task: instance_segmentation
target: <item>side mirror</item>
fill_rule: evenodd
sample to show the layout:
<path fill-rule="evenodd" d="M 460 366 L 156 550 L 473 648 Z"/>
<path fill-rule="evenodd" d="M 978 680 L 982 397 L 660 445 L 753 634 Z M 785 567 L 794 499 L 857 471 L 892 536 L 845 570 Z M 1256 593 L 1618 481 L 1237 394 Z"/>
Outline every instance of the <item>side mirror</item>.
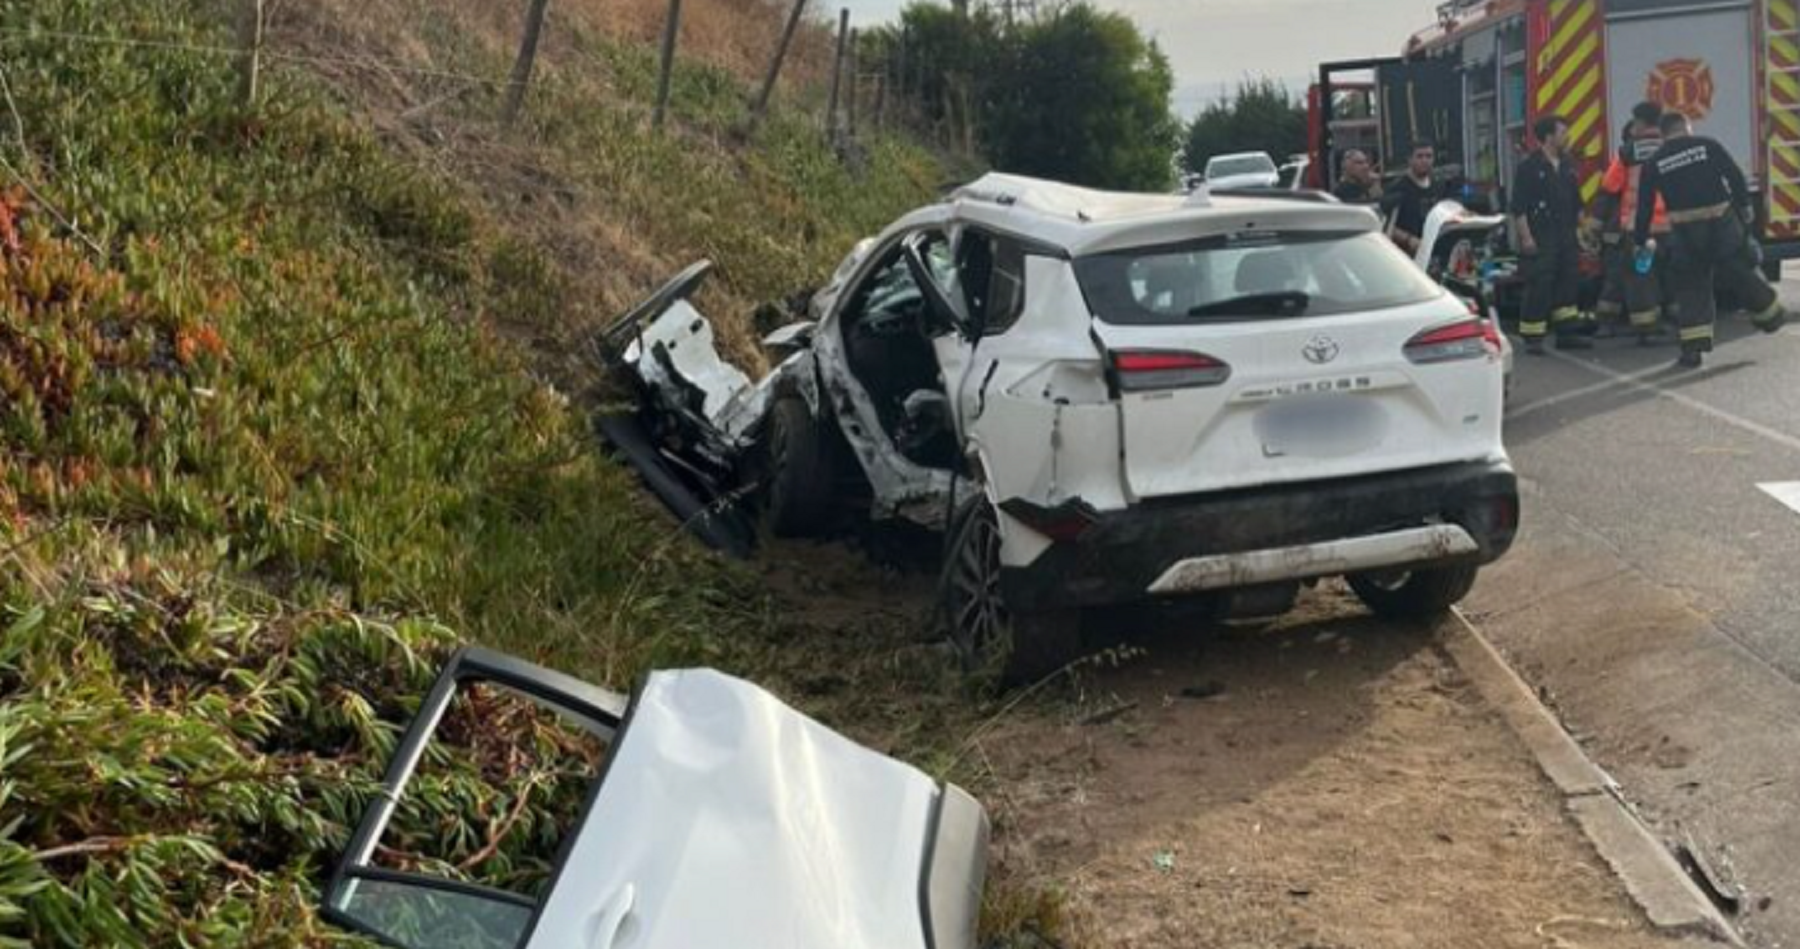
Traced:
<path fill-rule="evenodd" d="M 978 336 L 982 328 L 974 325 L 967 309 L 962 300 L 944 290 L 925 259 L 923 247 L 926 236 L 922 233 L 908 237 L 902 246 L 902 252 L 909 271 L 920 290 L 934 320 L 971 337 Z"/>

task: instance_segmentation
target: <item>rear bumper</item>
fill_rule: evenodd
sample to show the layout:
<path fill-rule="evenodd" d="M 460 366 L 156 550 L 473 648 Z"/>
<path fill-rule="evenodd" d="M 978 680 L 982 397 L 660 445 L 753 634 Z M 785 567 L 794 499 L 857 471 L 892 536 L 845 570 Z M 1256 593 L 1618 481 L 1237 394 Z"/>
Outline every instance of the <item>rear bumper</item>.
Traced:
<path fill-rule="evenodd" d="M 1079 538 L 1056 543 L 1029 566 L 1003 569 L 1003 595 L 1018 609 L 1035 611 L 1128 602 L 1152 596 L 1223 590 L 1263 583 L 1330 576 L 1376 568 L 1494 562 L 1510 548 L 1516 533 L 1519 507 L 1516 475 L 1506 463 L 1471 463 L 1365 477 L 1148 501 L 1123 511 L 1100 514 Z"/>

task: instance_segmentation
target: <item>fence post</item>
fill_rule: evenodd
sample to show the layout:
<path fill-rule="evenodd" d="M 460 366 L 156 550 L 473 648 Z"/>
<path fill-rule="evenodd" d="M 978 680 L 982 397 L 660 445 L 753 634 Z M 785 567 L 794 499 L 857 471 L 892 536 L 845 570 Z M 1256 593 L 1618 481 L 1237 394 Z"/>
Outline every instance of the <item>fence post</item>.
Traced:
<path fill-rule="evenodd" d="M 859 80 L 860 58 L 857 43 L 857 30 L 851 29 L 849 36 L 846 73 L 847 82 L 846 89 L 847 96 L 846 107 L 846 135 L 853 138 L 857 133 L 860 84 Z"/>
<path fill-rule="evenodd" d="M 893 57 L 888 35 L 881 36 L 880 66 L 874 77 L 877 84 L 875 94 L 875 123 L 877 128 L 884 130 L 887 126 L 887 101 L 892 75 Z"/>
<path fill-rule="evenodd" d="M 837 132 L 837 117 L 849 26 L 850 10 L 843 7 L 840 12 L 840 19 L 836 53 L 830 87 L 826 117 L 826 131 L 830 134 Z"/>
<path fill-rule="evenodd" d="M 531 0 L 521 41 L 520 50 L 510 77 L 502 111 L 502 126 L 508 129 L 514 124 L 522 110 L 525 96 L 531 80 L 543 27 L 546 17 L 549 0 Z"/>
<path fill-rule="evenodd" d="M 260 56 L 264 40 L 265 15 L 264 0 L 240 0 L 238 31 L 238 39 L 241 52 L 239 62 L 239 92 L 244 105 L 252 108 L 257 104 L 260 82 Z"/>
<path fill-rule="evenodd" d="M 682 0 L 671 0 L 661 47 L 661 63 L 656 104 L 653 119 L 653 127 L 660 129 L 664 123 L 671 91 L 672 76 L 680 23 Z"/>
<path fill-rule="evenodd" d="M 754 127 L 766 111 L 793 39 L 802 20 L 807 0 L 795 0 L 793 7 L 762 87 L 752 109 L 751 126 Z"/>
<path fill-rule="evenodd" d="M 908 80 L 908 29 L 903 23 L 899 32 L 897 63 L 897 84 L 896 93 L 903 100 L 910 92 L 910 84 Z"/>

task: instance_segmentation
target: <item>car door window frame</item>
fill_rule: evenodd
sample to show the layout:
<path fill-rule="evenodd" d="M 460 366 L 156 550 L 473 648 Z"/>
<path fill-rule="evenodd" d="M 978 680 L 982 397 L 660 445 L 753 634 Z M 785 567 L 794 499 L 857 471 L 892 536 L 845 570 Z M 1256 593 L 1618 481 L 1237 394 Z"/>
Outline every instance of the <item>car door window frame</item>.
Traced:
<path fill-rule="evenodd" d="M 410 949 L 338 908 L 350 881 L 362 879 L 392 883 L 506 903 L 531 910 L 531 915 L 512 949 L 528 946 L 547 902 L 561 876 L 576 837 L 592 816 L 594 805 L 630 723 L 631 700 L 572 677 L 474 646 L 458 650 L 431 688 L 390 759 L 376 799 L 369 804 L 324 891 L 322 915 L 331 922 L 389 946 Z M 577 815 L 558 846 L 556 857 L 538 898 L 460 880 L 377 867 L 370 861 L 433 737 L 459 691 L 477 683 L 501 686 L 568 716 L 608 745 L 598 774 L 592 780 Z"/>

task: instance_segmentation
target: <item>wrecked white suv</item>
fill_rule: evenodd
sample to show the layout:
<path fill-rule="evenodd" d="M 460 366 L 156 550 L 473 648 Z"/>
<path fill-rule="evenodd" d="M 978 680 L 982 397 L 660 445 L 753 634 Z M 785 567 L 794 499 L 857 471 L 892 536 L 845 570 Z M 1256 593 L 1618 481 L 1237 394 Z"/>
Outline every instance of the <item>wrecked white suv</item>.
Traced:
<path fill-rule="evenodd" d="M 783 536 L 826 532 L 847 502 L 874 520 L 901 520 L 948 531 L 940 590 L 950 636 L 971 660 L 998 664 L 1014 679 L 1050 672 L 1075 655 L 1083 609 L 1206 594 L 1238 615 L 1272 615 L 1290 608 L 1301 585 L 1341 574 L 1375 612 L 1411 617 L 1445 610 L 1468 592 L 1479 568 L 1510 548 L 1520 514 L 1516 481 L 1501 440 L 1502 342 L 1495 326 L 1431 280 L 1383 237 L 1375 214 L 1311 193 L 1288 197 L 1109 193 L 993 174 L 905 217 L 855 249 L 809 305 L 808 317 L 765 340 L 785 361 L 758 383 L 724 362 L 714 348 L 710 323 L 687 302 L 706 270 L 699 264 L 615 325 L 604 343 L 613 367 L 638 383 L 640 410 L 602 422 L 609 438 L 698 531 L 730 547 L 729 501 L 756 498 L 766 525 Z"/>

